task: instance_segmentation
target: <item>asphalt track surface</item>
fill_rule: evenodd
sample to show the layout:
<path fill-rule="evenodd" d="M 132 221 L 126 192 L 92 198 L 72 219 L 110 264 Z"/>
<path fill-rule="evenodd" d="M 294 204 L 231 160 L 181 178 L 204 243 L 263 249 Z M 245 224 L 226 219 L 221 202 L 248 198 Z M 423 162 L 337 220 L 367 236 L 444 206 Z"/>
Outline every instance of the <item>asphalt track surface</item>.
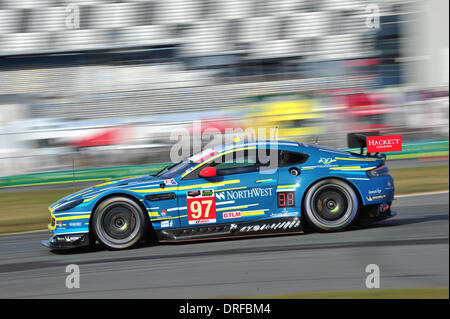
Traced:
<path fill-rule="evenodd" d="M 394 203 L 398 216 L 369 227 L 329 234 L 309 233 L 296 235 L 188 243 L 161 244 L 156 246 L 146 245 L 124 251 L 111 251 L 99 249 L 77 251 L 55 254 L 40 245 L 40 241 L 48 238 L 48 233 L 42 232 L 4 236 L 0 236 L 0 298 L 189 298 L 268 295 L 285 293 L 366 289 L 365 284 L 367 274 L 364 270 L 368 264 L 376 264 L 380 267 L 381 289 L 435 286 L 449 287 L 449 212 L 448 193 L 431 195 L 399 198 Z M 74 263 L 80 266 L 80 288 L 66 289 L 66 265 Z"/>

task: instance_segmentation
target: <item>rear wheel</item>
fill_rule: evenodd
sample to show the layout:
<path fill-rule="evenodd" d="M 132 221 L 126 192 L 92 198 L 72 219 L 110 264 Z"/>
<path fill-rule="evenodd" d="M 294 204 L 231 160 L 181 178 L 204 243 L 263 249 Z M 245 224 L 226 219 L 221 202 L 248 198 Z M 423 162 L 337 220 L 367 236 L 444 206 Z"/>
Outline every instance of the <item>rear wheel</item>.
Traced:
<path fill-rule="evenodd" d="M 107 199 L 100 204 L 95 211 L 92 222 L 95 234 L 100 243 L 110 249 L 123 249 L 128 248 L 134 245 L 143 237 L 146 224 L 145 218 L 141 208 L 136 202 L 128 198 L 119 196 Z"/>
<path fill-rule="evenodd" d="M 309 225 L 319 231 L 328 232 L 342 230 L 350 226 L 353 222 L 358 212 L 358 199 L 357 195 L 351 186 L 343 181 L 338 179 L 326 179 L 315 184 L 310 188 L 306 194 L 304 205 L 305 205 L 305 217 Z"/>

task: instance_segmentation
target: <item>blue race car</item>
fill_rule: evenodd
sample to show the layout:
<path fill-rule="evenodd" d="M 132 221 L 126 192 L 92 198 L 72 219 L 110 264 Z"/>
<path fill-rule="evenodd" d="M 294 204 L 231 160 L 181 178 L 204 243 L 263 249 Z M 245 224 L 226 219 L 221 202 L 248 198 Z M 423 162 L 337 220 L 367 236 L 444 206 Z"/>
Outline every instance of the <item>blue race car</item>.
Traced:
<path fill-rule="evenodd" d="M 120 249 L 129 248 L 145 238 L 151 238 L 161 242 L 290 233 L 301 233 L 305 225 L 322 232 L 340 231 L 354 224 L 372 222 L 395 216 L 390 207 L 394 197 L 394 186 L 393 179 L 385 165 L 385 155 L 362 155 L 315 145 L 286 141 L 257 141 L 232 144 L 209 149 L 164 169 L 157 174 L 108 182 L 77 192 L 58 201 L 49 207 L 51 219 L 49 226 L 52 236 L 44 245 L 53 249 L 78 247 L 97 242 L 110 249 Z"/>

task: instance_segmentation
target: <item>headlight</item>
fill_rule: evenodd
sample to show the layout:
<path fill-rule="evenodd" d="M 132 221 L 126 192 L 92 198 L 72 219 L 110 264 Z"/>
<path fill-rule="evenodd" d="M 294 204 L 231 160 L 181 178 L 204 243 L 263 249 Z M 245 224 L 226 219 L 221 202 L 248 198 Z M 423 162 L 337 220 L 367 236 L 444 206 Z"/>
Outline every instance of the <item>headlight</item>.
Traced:
<path fill-rule="evenodd" d="M 83 202 L 83 199 L 76 199 L 78 200 L 73 200 L 65 203 L 60 206 L 59 206 L 53 211 L 56 212 L 63 211 L 71 209 L 75 207 Z"/>
<path fill-rule="evenodd" d="M 370 177 L 376 177 L 385 176 L 389 175 L 389 169 L 385 166 L 383 165 L 367 172 L 367 175 Z"/>

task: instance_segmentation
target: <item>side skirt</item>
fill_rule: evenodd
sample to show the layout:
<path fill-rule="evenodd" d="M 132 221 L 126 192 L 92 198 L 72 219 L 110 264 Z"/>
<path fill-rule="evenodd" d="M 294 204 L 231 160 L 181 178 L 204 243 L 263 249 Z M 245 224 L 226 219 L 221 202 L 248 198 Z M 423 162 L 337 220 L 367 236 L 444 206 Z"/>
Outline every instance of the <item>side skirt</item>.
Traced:
<path fill-rule="evenodd" d="M 199 226 L 171 229 L 158 230 L 156 233 L 158 241 L 165 242 L 169 241 L 198 240 L 215 239 L 213 238 L 246 237 L 273 234 L 298 233 L 302 233 L 302 225 L 299 217 L 287 217 L 285 218 L 280 218 L 255 221 Z"/>

